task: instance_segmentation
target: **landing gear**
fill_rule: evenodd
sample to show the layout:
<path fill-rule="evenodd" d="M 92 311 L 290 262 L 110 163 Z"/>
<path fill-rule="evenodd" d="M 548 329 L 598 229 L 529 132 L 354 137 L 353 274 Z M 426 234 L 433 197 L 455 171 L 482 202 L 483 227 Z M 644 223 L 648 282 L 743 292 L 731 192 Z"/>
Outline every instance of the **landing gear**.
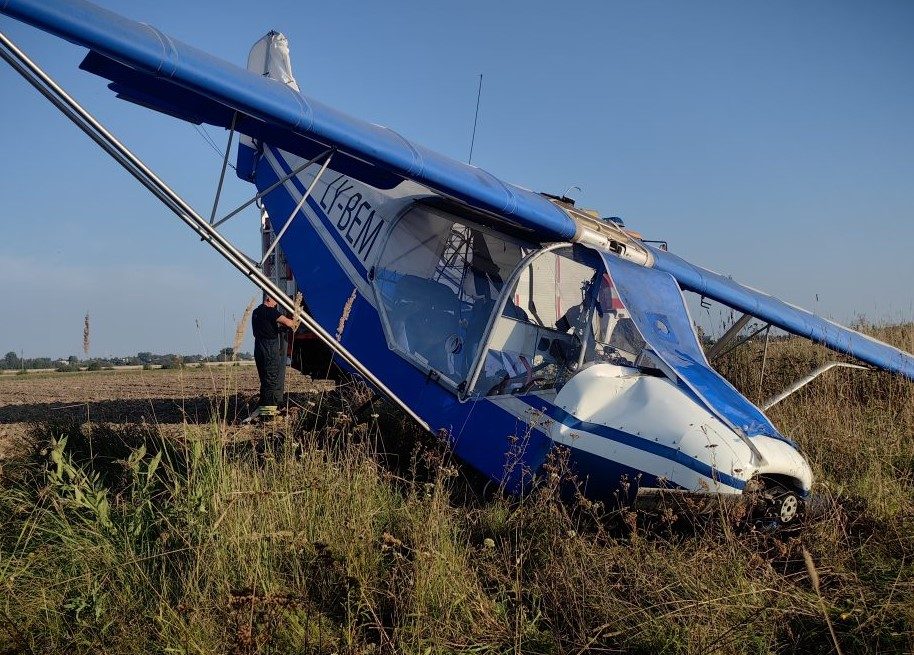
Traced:
<path fill-rule="evenodd" d="M 752 482 L 754 488 L 747 491 L 747 496 L 751 497 L 753 523 L 758 527 L 770 530 L 798 523 L 803 514 L 804 508 L 804 502 L 796 489 L 778 480 L 762 478 Z"/>
<path fill-rule="evenodd" d="M 788 492 L 775 501 L 779 506 L 778 517 L 782 524 L 786 524 L 791 522 L 798 516 L 799 512 L 800 502 L 796 495 L 791 492 Z"/>

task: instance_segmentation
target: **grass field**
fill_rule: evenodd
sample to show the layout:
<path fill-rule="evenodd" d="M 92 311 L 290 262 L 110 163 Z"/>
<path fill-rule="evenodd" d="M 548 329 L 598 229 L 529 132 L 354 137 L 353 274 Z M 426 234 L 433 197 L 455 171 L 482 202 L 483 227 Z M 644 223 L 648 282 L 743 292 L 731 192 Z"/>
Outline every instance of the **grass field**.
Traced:
<path fill-rule="evenodd" d="M 559 481 L 570 477 L 559 453 L 540 487 L 523 499 L 502 496 L 455 462 L 434 438 L 418 433 L 381 405 L 356 413 L 370 395 L 356 383 L 335 389 L 292 376 L 291 411 L 281 432 L 236 425 L 256 392 L 252 371 L 233 369 L 211 378 L 208 371 L 56 374 L 42 379 L 0 377 L 0 428 L 7 429 L 0 492 L 0 653 L 112 652 L 241 653 L 701 653 L 838 652 L 909 653 L 914 651 L 914 384 L 880 373 L 834 370 L 769 411 L 776 424 L 800 443 L 814 467 L 821 510 L 799 527 L 771 534 L 751 530 L 720 510 L 698 516 L 682 505 L 645 513 L 558 498 Z M 752 400 L 766 397 L 833 355 L 795 339 L 748 344 L 727 357 L 721 368 Z M 881 329 L 878 335 L 910 351 L 914 345 L 912 326 Z"/>

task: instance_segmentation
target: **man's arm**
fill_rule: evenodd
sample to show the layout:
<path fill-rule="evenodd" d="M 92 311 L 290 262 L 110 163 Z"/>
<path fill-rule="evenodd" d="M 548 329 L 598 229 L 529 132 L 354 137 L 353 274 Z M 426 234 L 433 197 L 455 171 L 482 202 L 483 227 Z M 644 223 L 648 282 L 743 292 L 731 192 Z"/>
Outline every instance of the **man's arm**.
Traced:
<path fill-rule="evenodd" d="M 277 318 L 277 323 L 284 326 L 289 328 L 293 328 L 294 324 L 293 320 L 283 315 L 279 315 Z"/>

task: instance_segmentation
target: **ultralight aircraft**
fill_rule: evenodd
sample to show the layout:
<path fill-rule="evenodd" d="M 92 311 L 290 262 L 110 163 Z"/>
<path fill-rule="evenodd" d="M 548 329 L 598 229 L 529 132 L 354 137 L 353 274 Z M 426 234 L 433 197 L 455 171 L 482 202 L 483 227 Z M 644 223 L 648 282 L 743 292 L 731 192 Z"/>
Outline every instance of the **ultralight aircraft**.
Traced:
<path fill-rule="evenodd" d="M 661 490 L 711 497 L 741 497 L 749 491 L 762 495 L 766 516 L 781 522 L 793 521 L 812 486 L 812 470 L 795 443 L 710 366 L 681 293 L 694 292 L 743 313 L 738 329 L 751 317 L 914 380 L 914 356 L 687 262 L 615 221 L 578 208 L 568 199 L 530 191 L 416 145 L 390 129 L 355 119 L 302 94 L 292 72 L 287 39 L 272 31 L 253 45 L 246 68 L 235 67 L 144 25 L 80 0 L 0 0 L 0 12 L 89 49 L 79 68 L 105 79 L 116 97 L 191 123 L 219 126 L 239 135 L 236 174 L 257 189 L 251 201 L 219 220 L 203 218 L 2 34 L 0 56 L 235 267 L 291 312 L 296 309 L 288 291 L 301 290 L 305 309 L 298 312 L 305 326 L 338 355 L 341 365 L 365 378 L 425 428 L 445 435 L 461 459 L 513 493 L 527 488 L 556 444 L 564 445 L 589 497 L 613 496 L 625 480 L 632 500 L 648 499 Z M 246 256 L 221 235 L 217 227 L 255 201 L 262 209 L 263 250 L 259 259 Z"/>

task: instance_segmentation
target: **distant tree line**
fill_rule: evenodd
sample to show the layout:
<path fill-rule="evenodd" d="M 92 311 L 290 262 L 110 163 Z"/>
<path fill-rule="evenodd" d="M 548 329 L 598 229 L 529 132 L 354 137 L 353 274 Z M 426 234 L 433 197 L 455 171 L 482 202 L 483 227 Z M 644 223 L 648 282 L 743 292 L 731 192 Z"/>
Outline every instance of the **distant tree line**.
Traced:
<path fill-rule="evenodd" d="M 209 362 L 223 362 L 235 360 L 252 360 L 253 356 L 247 352 L 235 353 L 231 347 L 222 348 L 217 354 L 207 356 L 198 354 L 180 355 L 172 353 L 160 354 L 144 351 L 133 355 L 114 357 L 96 357 L 80 359 L 74 355 L 64 358 L 39 357 L 23 358 L 13 351 L 8 351 L 0 362 L 0 370 L 43 369 L 68 370 L 77 370 L 84 368 L 95 370 L 116 366 L 131 365 L 171 368 Z"/>

